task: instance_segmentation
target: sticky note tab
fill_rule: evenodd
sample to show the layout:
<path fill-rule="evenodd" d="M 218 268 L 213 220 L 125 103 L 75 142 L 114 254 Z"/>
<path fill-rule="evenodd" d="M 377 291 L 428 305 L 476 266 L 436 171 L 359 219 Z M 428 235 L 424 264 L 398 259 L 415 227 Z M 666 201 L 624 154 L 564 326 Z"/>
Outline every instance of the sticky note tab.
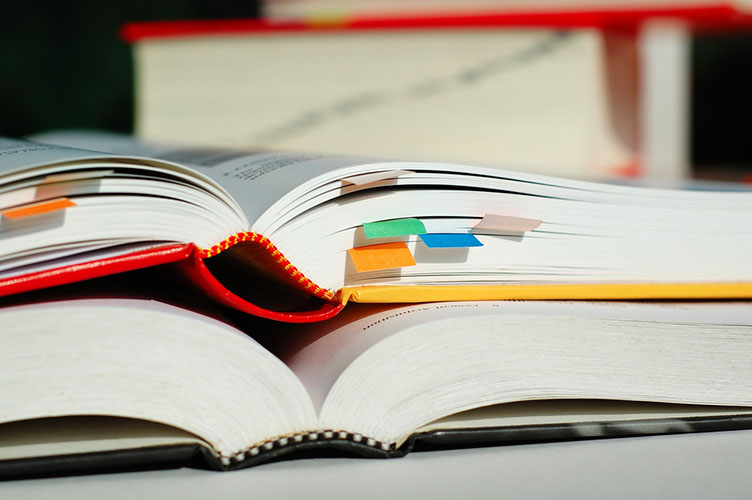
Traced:
<path fill-rule="evenodd" d="M 384 180 L 394 179 L 402 175 L 414 173 L 413 171 L 401 170 L 388 170 L 386 171 L 374 172 L 372 173 L 357 175 L 341 179 L 341 181 L 347 184 L 351 184 L 360 186 Z"/>
<path fill-rule="evenodd" d="M 31 216 L 40 215 L 64 209 L 70 207 L 76 206 L 76 204 L 67 198 L 60 198 L 31 204 L 9 209 L 3 211 L 2 215 L 9 219 L 19 219 Z"/>
<path fill-rule="evenodd" d="M 357 271 L 362 272 L 394 268 L 406 267 L 416 265 L 414 258 L 407 246 L 404 242 L 393 242 L 349 249 L 348 252 Z"/>
<path fill-rule="evenodd" d="M 365 233 L 365 237 L 369 239 L 376 238 L 390 237 L 421 234 L 426 233 L 425 225 L 420 220 L 413 218 L 407 218 L 405 219 L 398 219 L 378 222 L 364 223 L 363 226 Z"/>
<path fill-rule="evenodd" d="M 418 235 L 428 248 L 456 248 L 475 247 L 484 246 L 473 234 L 467 233 L 433 233 L 431 234 L 424 234 Z"/>
<path fill-rule="evenodd" d="M 518 235 L 527 231 L 531 231 L 539 227 L 542 222 L 541 220 L 517 217 L 507 216 L 492 214 L 486 214 L 480 222 L 471 229 L 475 232 L 490 234 L 509 234 Z"/>

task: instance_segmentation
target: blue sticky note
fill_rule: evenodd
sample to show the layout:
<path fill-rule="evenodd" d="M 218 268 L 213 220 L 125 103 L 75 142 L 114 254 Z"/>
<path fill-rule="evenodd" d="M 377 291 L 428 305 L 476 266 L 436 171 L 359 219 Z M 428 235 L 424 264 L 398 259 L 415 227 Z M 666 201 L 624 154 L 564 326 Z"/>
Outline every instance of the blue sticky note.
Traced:
<path fill-rule="evenodd" d="M 434 233 L 432 234 L 420 234 L 419 236 L 424 243 L 430 248 L 458 248 L 483 246 L 483 244 L 479 241 L 475 235 L 468 233 Z"/>

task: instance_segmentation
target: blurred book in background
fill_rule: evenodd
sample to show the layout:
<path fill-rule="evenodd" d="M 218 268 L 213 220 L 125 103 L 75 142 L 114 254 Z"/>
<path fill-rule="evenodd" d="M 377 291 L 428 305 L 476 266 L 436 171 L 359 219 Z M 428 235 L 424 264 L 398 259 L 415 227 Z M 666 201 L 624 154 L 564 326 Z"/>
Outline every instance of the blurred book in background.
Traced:
<path fill-rule="evenodd" d="M 359 9 L 297 12 L 304 17 L 192 22 L 145 23 L 126 25 L 123 36 L 134 44 L 136 71 L 136 132 L 147 139 L 260 149 L 295 150 L 481 164 L 576 177 L 643 176 L 659 179 L 684 179 L 691 174 L 689 158 L 689 41 L 694 34 L 751 28 L 752 17 L 736 5 L 724 3 L 667 2 L 656 5 L 634 2 L 594 7 L 596 3 L 538 2 L 526 11 L 513 2 L 498 2 L 499 9 L 482 11 L 473 2 L 451 11 L 448 3 L 432 14 L 377 13 Z"/>
<path fill-rule="evenodd" d="M 319 25 L 303 22 L 279 22 L 245 21 L 129 25 L 125 37 L 134 42 L 136 71 L 136 132 L 146 139 L 261 149 L 302 150 L 408 159 L 463 162 L 574 176 L 600 176 L 629 168 L 634 162 L 634 84 L 606 66 L 606 45 L 598 30 L 569 31 L 481 28 L 461 23 L 438 25 L 399 24 L 365 27 L 355 24 Z"/>

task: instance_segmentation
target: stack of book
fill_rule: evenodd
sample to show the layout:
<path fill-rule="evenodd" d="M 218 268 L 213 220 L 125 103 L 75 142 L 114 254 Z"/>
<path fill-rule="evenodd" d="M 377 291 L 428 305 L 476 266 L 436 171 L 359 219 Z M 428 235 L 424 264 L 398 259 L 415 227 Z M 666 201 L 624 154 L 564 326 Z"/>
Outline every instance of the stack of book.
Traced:
<path fill-rule="evenodd" d="M 505 170 L 437 162 L 397 161 L 307 153 L 252 153 L 203 147 L 167 147 L 106 134 L 57 132 L 26 141 L 0 140 L 0 336 L 0 474 L 14 476 L 152 463 L 198 463 L 223 470 L 244 467 L 305 450 L 322 448 L 375 457 L 393 457 L 420 448 L 752 428 L 752 296 L 752 192 L 654 189 L 577 181 Z"/>

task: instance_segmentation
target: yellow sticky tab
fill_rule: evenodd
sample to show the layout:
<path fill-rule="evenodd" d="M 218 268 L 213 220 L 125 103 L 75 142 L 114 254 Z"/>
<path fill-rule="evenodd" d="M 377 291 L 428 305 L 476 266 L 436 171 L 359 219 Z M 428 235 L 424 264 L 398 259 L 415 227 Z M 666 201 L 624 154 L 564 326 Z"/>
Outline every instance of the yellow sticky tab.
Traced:
<path fill-rule="evenodd" d="M 8 219 L 19 219 L 32 216 L 40 215 L 56 211 L 75 206 L 77 205 L 68 198 L 59 198 L 51 200 L 31 204 L 20 207 L 4 210 L 1 214 Z"/>
<path fill-rule="evenodd" d="M 362 272 L 386 269 L 412 266 L 416 265 L 414 258 L 407 246 L 404 242 L 393 242 L 349 249 L 348 252 L 357 271 Z"/>

